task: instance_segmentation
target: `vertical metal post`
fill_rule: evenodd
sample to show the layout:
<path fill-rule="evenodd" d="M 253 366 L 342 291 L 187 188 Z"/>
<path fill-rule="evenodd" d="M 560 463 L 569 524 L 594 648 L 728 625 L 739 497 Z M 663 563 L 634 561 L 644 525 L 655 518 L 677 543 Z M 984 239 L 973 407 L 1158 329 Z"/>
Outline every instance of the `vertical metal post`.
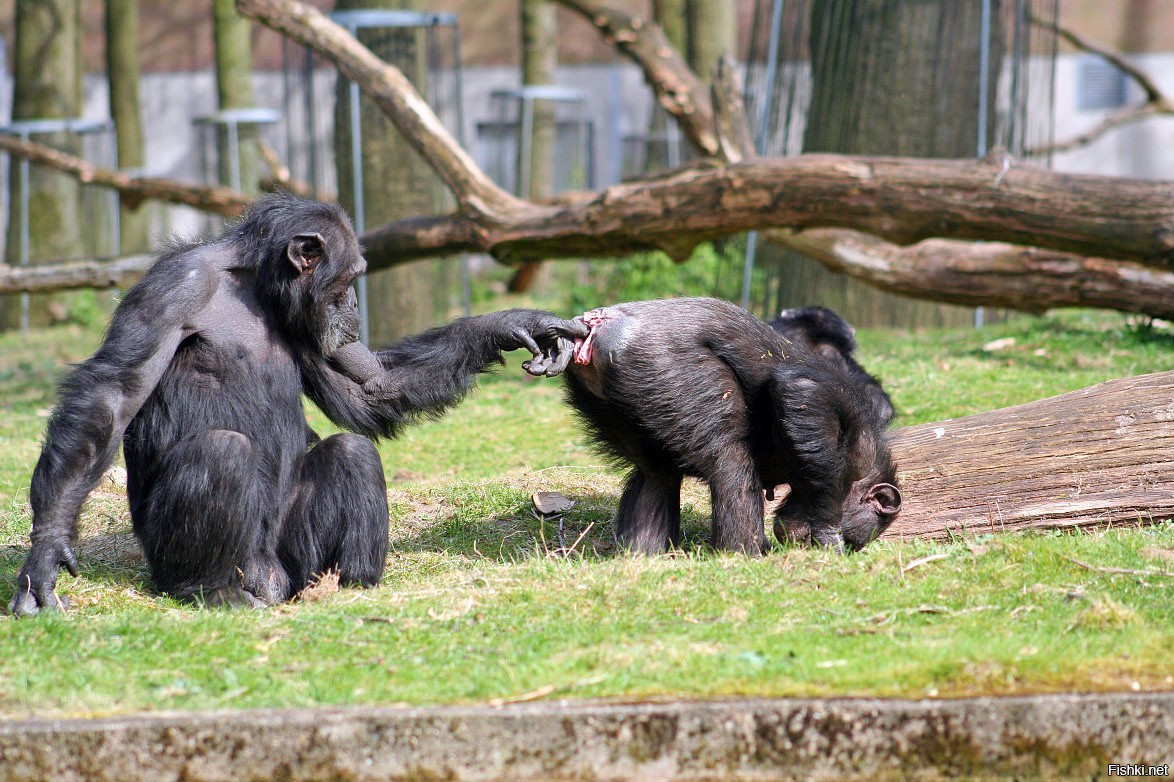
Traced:
<path fill-rule="evenodd" d="M 228 146 L 230 181 L 230 186 L 238 193 L 242 190 L 240 159 L 239 134 L 239 126 L 235 120 L 229 119 L 226 124 L 226 128 L 228 136 Z"/>
<path fill-rule="evenodd" d="M 769 111 L 778 65 L 777 61 L 780 42 L 784 0 L 774 0 L 772 8 L 772 23 L 768 49 L 768 58 L 764 94 L 760 102 L 758 137 L 756 141 L 756 151 L 763 153 L 768 135 Z M 740 304 L 745 309 L 749 309 L 750 291 L 758 240 L 758 231 L 752 231 L 748 233 Z"/>
<path fill-rule="evenodd" d="M 523 90 L 521 98 L 520 126 L 519 159 L 517 167 L 519 181 L 515 189 L 520 198 L 529 199 L 533 134 L 533 117 L 534 109 L 533 98 Z"/>
<path fill-rule="evenodd" d="M 30 203 L 29 189 L 30 181 L 30 161 L 26 158 L 22 158 L 19 165 L 20 193 L 20 223 L 19 227 L 20 263 L 21 267 L 28 267 L 30 260 L 30 217 L 29 213 Z M 20 295 L 20 331 L 25 332 L 29 331 L 30 309 L 30 295 L 26 292 Z M 30 139 L 30 133 L 22 130 L 21 135 L 22 141 L 27 143 Z"/>
<path fill-rule="evenodd" d="M 352 182 L 355 211 L 354 219 L 356 233 L 360 235 L 365 232 L 365 213 L 364 182 L 361 162 L 362 156 L 362 143 L 360 98 L 358 85 L 352 81 L 348 89 L 351 128 Z M 366 275 L 361 275 L 356 282 L 356 290 L 360 320 L 360 340 L 365 344 L 369 344 L 370 331 L 367 280 Z"/>
<path fill-rule="evenodd" d="M 462 148 L 467 148 L 464 121 L 462 83 L 462 69 L 460 55 L 460 37 L 459 26 L 453 25 L 454 42 L 453 65 L 455 76 L 456 132 L 458 142 Z M 471 315 L 471 278 L 470 259 L 468 253 L 461 253 L 459 259 L 463 314 L 467 317 Z"/>
<path fill-rule="evenodd" d="M 981 10 L 981 23 L 980 58 L 978 123 L 976 151 L 978 159 L 986 156 L 988 148 L 987 128 L 988 122 L 990 87 L 989 73 L 990 67 L 991 0 L 983 0 Z M 975 307 L 974 316 L 974 328 L 982 328 L 985 320 L 985 312 L 983 306 Z"/>

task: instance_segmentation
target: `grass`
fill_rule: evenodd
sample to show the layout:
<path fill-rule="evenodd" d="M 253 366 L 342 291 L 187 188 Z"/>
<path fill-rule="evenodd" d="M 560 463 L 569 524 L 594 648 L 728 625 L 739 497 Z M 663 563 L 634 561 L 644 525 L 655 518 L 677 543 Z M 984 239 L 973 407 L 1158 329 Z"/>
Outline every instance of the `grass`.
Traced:
<path fill-rule="evenodd" d="M 1174 571 L 1174 523 L 1093 533 L 1036 533 L 930 542 L 884 540 L 851 557 L 781 547 L 762 560 L 726 555 L 706 549 L 708 498 L 703 486 L 686 486 L 684 550 L 663 557 L 637 558 L 615 552 L 611 522 L 621 478 L 592 452 L 561 400 L 560 382 L 527 379 L 516 355 L 449 416 L 380 446 L 391 499 L 391 553 L 381 589 L 338 592 L 261 611 L 194 609 L 155 594 L 131 531 L 123 490 L 117 481 L 104 483 L 83 509 L 79 578 L 62 574 L 58 588 L 74 602 L 70 613 L 19 621 L 0 616 L 0 716 L 63 716 L 278 706 L 500 702 L 541 698 L 641 698 L 806 695 L 952 696 L 1060 691 L 1174 690 L 1172 579 L 1155 573 Z M 1114 315 L 1078 313 L 971 330 L 860 333 L 862 362 L 885 380 L 906 425 L 1038 399 L 1119 376 L 1174 369 L 1174 341 L 1167 330 L 1130 326 Z M 27 488 L 59 371 L 93 350 L 99 335 L 75 326 L 0 337 L 0 389 L 7 413 L 0 419 L 0 599 L 7 603 L 28 545 Z M 560 524 L 531 516 L 528 495 L 540 489 L 560 491 L 578 502 Z M 318 411 L 308 411 L 316 429 L 330 431 Z"/>

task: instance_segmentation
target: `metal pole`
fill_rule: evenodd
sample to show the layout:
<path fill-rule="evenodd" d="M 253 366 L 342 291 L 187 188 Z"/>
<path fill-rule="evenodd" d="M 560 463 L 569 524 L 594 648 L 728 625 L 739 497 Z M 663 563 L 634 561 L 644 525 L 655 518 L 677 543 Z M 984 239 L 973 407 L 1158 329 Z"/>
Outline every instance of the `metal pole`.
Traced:
<path fill-rule="evenodd" d="M 773 0 L 772 13 L 772 24 L 768 48 L 768 58 L 764 94 L 760 104 L 758 138 L 756 142 L 756 151 L 762 153 L 765 147 L 768 134 L 769 109 L 778 67 L 777 60 L 780 42 L 783 5 L 783 0 Z M 749 309 L 750 291 L 757 247 L 758 231 L 752 231 L 748 233 L 740 304 L 745 309 Z"/>
<path fill-rule="evenodd" d="M 982 0 L 981 25 L 978 124 L 977 135 L 977 158 L 986 157 L 988 146 L 987 130 L 988 118 L 988 107 L 990 90 L 989 77 L 990 55 L 991 0 Z M 984 326 L 985 316 L 984 307 L 975 307 L 974 316 L 975 329 Z"/>
<path fill-rule="evenodd" d="M 20 262 L 22 267 L 28 266 L 30 259 L 30 218 L 29 211 L 30 199 L 29 195 L 30 163 L 27 158 L 22 158 L 19 165 L 19 178 L 21 183 L 20 206 Z M 21 294 L 20 301 L 20 330 L 26 333 L 29 329 L 30 309 L 30 295 L 26 292 Z M 30 133 L 22 130 L 21 139 L 27 143 L 30 137 Z"/>
<path fill-rule="evenodd" d="M 467 148 L 465 141 L 465 134 L 462 85 L 462 69 L 460 55 L 460 37 L 459 26 L 453 25 L 454 43 L 454 58 L 453 65 L 455 76 L 456 126 L 457 139 L 462 148 Z M 470 259 L 468 253 L 461 253 L 459 259 L 463 314 L 467 317 L 471 315 L 471 278 Z"/>
<path fill-rule="evenodd" d="M 352 81 L 349 85 L 349 98 L 350 104 L 353 194 L 355 207 L 354 217 L 356 233 L 362 235 L 365 231 L 365 216 L 364 183 L 361 162 L 362 141 L 360 124 L 361 118 L 359 89 L 357 84 Z M 365 274 L 356 280 L 356 290 L 360 320 L 360 339 L 363 344 L 369 344 L 370 333 L 367 280 Z"/>

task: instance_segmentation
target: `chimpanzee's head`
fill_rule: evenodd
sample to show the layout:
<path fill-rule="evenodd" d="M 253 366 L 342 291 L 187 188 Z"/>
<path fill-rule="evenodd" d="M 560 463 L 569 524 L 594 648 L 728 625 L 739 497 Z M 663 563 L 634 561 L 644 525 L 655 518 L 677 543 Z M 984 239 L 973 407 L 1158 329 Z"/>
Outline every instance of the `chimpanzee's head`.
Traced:
<path fill-rule="evenodd" d="M 813 359 L 804 364 L 779 367 L 775 377 L 783 391 L 784 403 L 780 413 L 786 449 L 798 455 L 790 477 L 791 492 L 776 514 L 774 529 L 777 540 L 857 551 L 879 536 L 896 518 L 902 501 L 886 433 L 887 418 L 861 394 L 862 381 L 836 361 Z"/>
<path fill-rule="evenodd" d="M 242 236 L 258 236 L 260 245 L 252 249 L 259 261 L 257 273 L 257 292 L 261 305 L 285 327 L 291 336 L 321 347 L 325 352 L 357 338 L 358 314 L 352 282 L 367 269 L 350 220 L 338 205 L 295 198 L 287 195 L 274 195 L 259 200 L 244 219 L 239 230 Z"/>
<path fill-rule="evenodd" d="M 853 552 L 858 551 L 881 535 L 898 514 L 901 504 L 901 493 L 893 483 L 877 481 L 874 475 L 856 481 L 850 486 L 841 504 L 838 522 L 825 522 L 817 515 L 811 514 L 801 501 L 789 502 L 779 511 L 774 523 L 774 534 L 779 541 L 804 545 L 816 545 Z"/>

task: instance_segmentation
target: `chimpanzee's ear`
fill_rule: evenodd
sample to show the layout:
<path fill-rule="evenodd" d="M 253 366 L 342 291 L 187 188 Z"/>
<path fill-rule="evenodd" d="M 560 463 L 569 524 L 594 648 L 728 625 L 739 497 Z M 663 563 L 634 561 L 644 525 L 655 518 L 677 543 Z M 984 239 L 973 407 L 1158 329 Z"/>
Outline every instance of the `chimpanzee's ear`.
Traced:
<path fill-rule="evenodd" d="M 319 233 L 297 234 L 289 243 L 287 247 L 287 256 L 290 262 L 298 273 L 302 274 L 312 271 L 322 259 L 325 250 L 323 237 Z"/>
<path fill-rule="evenodd" d="M 881 483 L 871 487 L 865 497 L 865 501 L 871 505 L 878 513 L 889 516 L 899 513 L 902 501 L 901 493 L 893 484 Z"/>

